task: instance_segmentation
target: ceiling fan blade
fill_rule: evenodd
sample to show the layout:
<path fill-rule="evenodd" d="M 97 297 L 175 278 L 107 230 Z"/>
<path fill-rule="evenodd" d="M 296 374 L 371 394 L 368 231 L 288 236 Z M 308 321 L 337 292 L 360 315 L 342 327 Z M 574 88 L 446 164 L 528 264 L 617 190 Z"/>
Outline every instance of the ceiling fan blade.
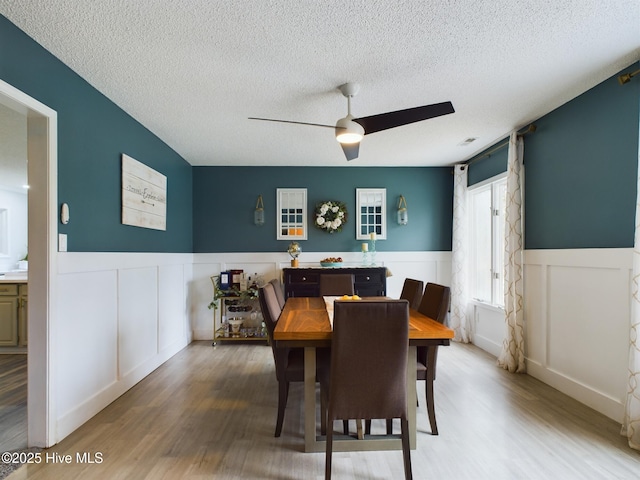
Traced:
<path fill-rule="evenodd" d="M 455 111 L 451 102 L 444 102 L 436 104 L 428 105 L 374 115 L 366 117 L 352 119 L 361 125 L 365 131 L 365 135 L 413 123 L 448 114 L 454 113 Z"/>
<path fill-rule="evenodd" d="M 335 129 L 337 127 L 334 125 L 329 125 L 313 123 L 294 121 L 283 120 L 277 119 L 262 118 L 254 117 L 248 117 L 249 119 L 254 120 L 266 121 L 284 123 L 304 125 L 313 126 L 317 126 L 322 127 L 331 128 Z"/>
<path fill-rule="evenodd" d="M 340 144 L 342 148 L 346 158 L 349 161 L 358 158 L 359 152 L 359 147 L 360 143 L 354 143 L 352 144 Z"/>

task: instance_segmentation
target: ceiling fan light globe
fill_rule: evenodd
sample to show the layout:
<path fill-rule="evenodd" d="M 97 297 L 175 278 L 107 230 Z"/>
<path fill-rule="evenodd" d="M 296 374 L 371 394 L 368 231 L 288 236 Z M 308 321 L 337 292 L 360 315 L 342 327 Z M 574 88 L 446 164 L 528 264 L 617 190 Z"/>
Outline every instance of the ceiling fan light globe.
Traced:
<path fill-rule="evenodd" d="M 336 136 L 337 141 L 342 144 L 350 144 L 359 143 L 362 139 L 362 135 L 357 134 L 353 133 L 346 133 L 342 132 Z"/>
<path fill-rule="evenodd" d="M 339 120 L 336 125 L 336 140 L 342 144 L 350 144 L 359 143 L 362 139 L 364 135 L 364 128 L 358 123 L 353 121 L 351 115 L 348 116 Z"/>

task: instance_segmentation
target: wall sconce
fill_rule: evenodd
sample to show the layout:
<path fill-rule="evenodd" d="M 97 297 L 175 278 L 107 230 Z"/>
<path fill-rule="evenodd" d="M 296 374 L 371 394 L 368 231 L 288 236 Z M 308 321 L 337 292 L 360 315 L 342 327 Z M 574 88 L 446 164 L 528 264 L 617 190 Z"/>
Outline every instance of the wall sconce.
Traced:
<path fill-rule="evenodd" d="M 67 203 L 63 203 L 61 204 L 60 215 L 60 219 L 61 223 L 65 225 L 69 223 L 70 219 L 70 216 L 69 207 Z"/>
<path fill-rule="evenodd" d="M 399 199 L 398 209 L 397 214 L 397 223 L 400 225 L 407 225 L 408 221 L 408 215 L 407 204 L 405 198 L 401 195 Z"/>
<path fill-rule="evenodd" d="M 256 207 L 254 213 L 254 224 L 257 226 L 263 226 L 265 222 L 264 206 L 263 203 L 262 195 L 259 195 L 257 200 Z"/>

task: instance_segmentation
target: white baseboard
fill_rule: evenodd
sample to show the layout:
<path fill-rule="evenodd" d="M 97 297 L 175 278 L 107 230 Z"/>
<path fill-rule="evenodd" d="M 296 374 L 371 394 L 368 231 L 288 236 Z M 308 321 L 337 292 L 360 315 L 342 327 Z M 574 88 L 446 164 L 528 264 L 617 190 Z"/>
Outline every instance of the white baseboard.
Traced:
<path fill-rule="evenodd" d="M 56 443 L 61 440 L 74 431 L 119 397 L 125 393 L 166 361 L 188 345 L 186 337 L 165 348 L 165 349 L 149 360 L 136 368 L 120 379 L 114 382 L 84 401 L 68 412 L 58 418 L 56 427 Z"/>
<path fill-rule="evenodd" d="M 619 423 L 622 423 L 624 414 L 624 405 L 617 399 L 611 397 L 603 392 L 600 392 L 567 376 L 562 373 L 552 369 L 546 368 L 535 362 L 527 361 L 527 373 L 533 377 L 573 398 Z"/>

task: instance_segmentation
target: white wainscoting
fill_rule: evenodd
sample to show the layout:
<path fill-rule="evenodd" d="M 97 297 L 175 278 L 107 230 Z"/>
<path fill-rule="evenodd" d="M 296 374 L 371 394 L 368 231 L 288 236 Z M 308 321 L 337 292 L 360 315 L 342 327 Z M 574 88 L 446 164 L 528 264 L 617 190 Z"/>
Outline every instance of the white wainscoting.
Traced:
<path fill-rule="evenodd" d="M 230 269 L 241 269 L 250 274 L 258 273 L 267 281 L 281 276 L 281 269 L 290 266 L 290 257 L 285 253 L 208 253 L 194 254 L 193 278 L 189 286 L 191 324 L 194 340 L 211 340 L 213 336 L 213 311 L 207 308 L 213 295 L 211 276 Z M 387 278 L 387 296 L 399 298 L 405 277 L 449 285 L 451 277 L 451 252 L 376 252 L 376 264 L 386 266 L 392 275 Z M 300 267 L 319 267 L 319 261 L 324 258 L 341 256 L 347 266 L 361 265 L 363 255 L 359 252 L 303 252 L 299 260 Z"/>
<path fill-rule="evenodd" d="M 468 310 L 471 316 L 470 331 L 471 343 L 493 355 L 498 357 L 501 351 L 503 340 L 506 334 L 505 317 L 504 310 L 500 308 L 478 302 L 472 302 Z"/>
<path fill-rule="evenodd" d="M 287 253 L 266 253 L 174 254 L 136 253 L 58 253 L 56 319 L 51 356 L 54 391 L 55 438 L 57 443 L 194 339 L 209 340 L 213 338 L 213 312 L 207 308 L 212 296 L 211 276 L 225 270 L 237 268 L 251 274 L 257 273 L 267 280 L 279 277 L 290 260 Z M 528 373 L 617 421 L 621 421 L 626 390 L 630 303 L 631 249 L 583 249 L 525 251 L 525 312 Z M 387 295 L 398 298 L 405 277 L 450 284 L 451 252 L 377 252 L 377 263 L 388 267 L 392 275 L 387 280 Z M 500 350 L 504 333 L 504 320 L 500 311 L 480 305 L 473 305 L 472 337 L 475 344 L 497 356 Z M 300 266 L 318 266 L 320 258 L 342 255 L 347 265 L 360 265 L 362 254 L 351 252 L 312 252 L 301 255 Z"/>
<path fill-rule="evenodd" d="M 55 389 L 54 393 L 55 439 L 57 443 L 191 342 L 191 328 L 189 324 L 189 305 L 188 286 L 192 276 L 193 254 L 131 253 L 59 253 L 57 259 L 57 322 L 54 328 L 51 363 Z"/>
<path fill-rule="evenodd" d="M 617 421 L 621 422 L 623 417 L 627 380 L 630 320 L 632 249 L 581 249 L 577 250 L 529 250 L 525 252 L 524 282 L 527 368 L 529 374 Z"/>

